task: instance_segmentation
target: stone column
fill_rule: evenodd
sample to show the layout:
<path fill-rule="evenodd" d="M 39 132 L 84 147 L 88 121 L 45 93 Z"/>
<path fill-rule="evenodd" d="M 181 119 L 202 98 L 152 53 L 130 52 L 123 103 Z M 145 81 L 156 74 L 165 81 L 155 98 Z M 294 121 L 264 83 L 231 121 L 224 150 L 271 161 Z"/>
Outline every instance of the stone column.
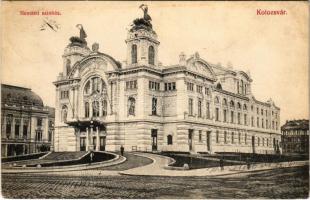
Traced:
<path fill-rule="evenodd" d="M 100 150 L 100 146 L 99 133 L 99 128 L 97 125 L 96 130 L 96 151 L 99 151 Z"/>
<path fill-rule="evenodd" d="M 87 127 L 86 129 L 86 151 L 90 150 L 89 149 L 89 131 Z"/>
<path fill-rule="evenodd" d="M 89 144 L 89 150 L 94 150 L 93 139 L 93 125 L 91 125 L 90 128 L 90 135 L 89 139 L 91 140 L 89 142 L 90 146 Z"/>

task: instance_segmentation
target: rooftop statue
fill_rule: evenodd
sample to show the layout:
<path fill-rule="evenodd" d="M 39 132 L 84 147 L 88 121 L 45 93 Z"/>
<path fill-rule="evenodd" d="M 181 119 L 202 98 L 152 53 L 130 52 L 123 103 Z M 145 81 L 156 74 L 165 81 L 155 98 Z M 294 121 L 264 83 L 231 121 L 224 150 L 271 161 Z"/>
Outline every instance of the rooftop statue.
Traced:
<path fill-rule="evenodd" d="M 139 7 L 143 12 L 143 18 L 138 18 L 133 21 L 133 26 L 132 24 L 133 28 L 131 30 L 145 29 L 152 30 L 152 26 L 151 21 L 152 20 L 149 14 L 148 13 L 148 9 L 147 5 L 143 4 L 142 3 Z"/>
<path fill-rule="evenodd" d="M 79 37 L 75 36 L 71 37 L 70 40 L 72 44 L 78 44 L 84 46 L 88 45 L 87 44 L 87 41 L 84 39 L 88 36 L 87 35 L 83 28 L 82 24 L 77 24 L 76 26 L 80 31 L 80 35 Z"/>

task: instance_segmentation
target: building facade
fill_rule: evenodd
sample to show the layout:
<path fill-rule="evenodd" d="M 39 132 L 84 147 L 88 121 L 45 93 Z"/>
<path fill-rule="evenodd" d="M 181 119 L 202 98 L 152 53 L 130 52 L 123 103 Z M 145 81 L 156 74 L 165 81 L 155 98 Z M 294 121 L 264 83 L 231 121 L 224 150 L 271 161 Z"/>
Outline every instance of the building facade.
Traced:
<path fill-rule="evenodd" d="M 266 102 L 262 102 L 255 99 L 251 91 L 252 79 L 248 73 L 219 65 L 212 64 L 201 58 L 198 53 L 188 57 L 181 53 L 177 64 L 170 66 L 164 66 L 159 62 L 158 53 L 160 43 L 150 21 L 150 17 L 144 9 L 144 18 L 135 19 L 126 39 L 127 51 L 127 58 L 125 63 L 121 63 L 107 54 L 99 52 L 99 46 L 96 42 L 91 49 L 87 46 L 86 35 L 82 27 L 80 27 L 80 37 L 71 37 L 70 42 L 63 52 L 63 70 L 54 83 L 56 87 L 56 106 L 55 151 L 73 151 L 96 150 L 118 151 L 122 145 L 128 151 L 134 150 L 151 151 L 208 152 L 230 152 L 273 153 L 280 152 L 279 144 L 281 139 L 279 126 L 280 116 L 280 110 L 271 99 Z"/>
<path fill-rule="evenodd" d="M 282 137 L 282 149 L 284 154 L 309 154 L 309 120 L 290 120 L 292 121 L 288 121 L 281 127 Z"/>
<path fill-rule="evenodd" d="M 50 107 L 44 107 L 42 99 L 30 89 L 26 88 L 3 84 L 1 84 L 1 153 L 2 157 L 21 155 L 51 150 L 50 149 L 52 141 L 54 125 L 54 118 L 55 109 Z"/>

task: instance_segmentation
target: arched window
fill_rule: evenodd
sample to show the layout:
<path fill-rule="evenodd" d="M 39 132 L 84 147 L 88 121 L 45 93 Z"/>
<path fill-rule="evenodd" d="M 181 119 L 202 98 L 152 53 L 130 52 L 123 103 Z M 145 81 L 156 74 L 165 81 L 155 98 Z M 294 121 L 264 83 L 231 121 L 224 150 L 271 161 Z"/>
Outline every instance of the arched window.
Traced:
<path fill-rule="evenodd" d="M 87 102 L 86 101 L 84 107 L 85 105 L 85 117 L 88 118 L 89 116 L 89 103 Z"/>
<path fill-rule="evenodd" d="M 152 115 L 157 115 L 157 98 L 153 97 L 152 100 Z"/>
<path fill-rule="evenodd" d="M 61 115 L 61 120 L 62 122 L 66 122 L 67 120 L 67 115 L 68 109 L 66 105 L 64 105 L 62 106 Z"/>
<path fill-rule="evenodd" d="M 218 96 L 216 96 L 214 101 L 216 102 L 214 103 L 219 103 L 220 101 Z"/>
<path fill-rule="evenodd" d="M 90 94 L 90 81 L 88 81 L 85 86 L 84 89 L 84 94 Z"/>
<path fill-rule="evenodd" d="M 128 100 L 128 115 L 135 115 L 135 98 L 133 97 L 129 97 Z"/>
<path fill-rule="evenodd" d="M 227 99 L 225 97 L 223 100 L 223 105 L 226 106 L 227 106 Z"/>
<path fill-rule="evenodd" d="M 93 101 L 93 106 L 92 104 L 93 110 L 93 117 L 99 117 L 99 102 L 97 101 Z"/>
<path fill-rule="evenodd" d="M 154 47 L 153 46 L 149 46 L 148 54 L 148 58 L 149 64 L 155 65 L 154 64 L 154 60 L 155 54 Z"/>
<path fill-rule="evenodd" d="M 132 46 L 131 53 L 132 64 L 138 63 L 137 62 L 137 45 L 133 44 Z"/>
<path fill-rule="evenodd" d="M 71 63 L 70 59 L 67 59 L 66 62 L 66 72 L 68 76 L 71 70 Z"/>
<path fill-rule="evenodd" d="M 241 94 L 244 94 L 244 84 L 242 79 L 241 82 Z"/>
<path fill-rule="evenodd" d="M 240 93 L 239 82 L 238 80 L 237 85 L 237 93 L 239 94 Z"/>
<path fill-rule="evenodd" d="M 216 88 L 221 90 L 222 88 L 221 84 L 219 82 L 216 86 Z"/>
<path fill-rule="evenodd" d="M 173 143 L 173 136 L 172 135 L 168 135 L 167 138 L 167 143 L 168 145 L 172 145 Z"/>
<path fill-rule="evenodd" d="M 247 110 L 247 105 L 245 103 L 243 106 L 244 111 L 245 110 Z"/>
<path fill-rule="evenodd" d="M 231 100 L 230 103 L 230 107 L 234 108 L 235 105 L 233 100 Z"/>
<path fill-rule="evenodd" d="M 103 100 L 102 103 L 102 116 L 106 116 L 107 114 L 107 100 Z"/>
<path fill-rule="evenodd" d="M 241 109 L 241 104 L 239 102 L 237 103 L 238 109 Z"/>

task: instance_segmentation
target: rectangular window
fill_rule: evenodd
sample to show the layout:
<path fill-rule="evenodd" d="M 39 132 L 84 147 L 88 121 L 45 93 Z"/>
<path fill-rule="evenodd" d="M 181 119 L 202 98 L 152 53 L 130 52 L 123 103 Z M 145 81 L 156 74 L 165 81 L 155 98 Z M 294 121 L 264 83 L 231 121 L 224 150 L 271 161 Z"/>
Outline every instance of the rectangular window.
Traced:
<path fill-rule="evenodd" d="M 202 94 L 202 91 L 203 87 L 198 85 L 196 87 L 196 91 L 201 94 Z"/>
<path fill-rule="evenodd" d="M 231 141 L 233 145 L 234 143 L 234 132 L 232 132 L 231 135 Z"/>
<path fill-rule="evenodd" d="M 152 115 L 157 115 L 157 98 L 152 98 Z"/>
<path fill-rule="evenodd" d="M 264 119 L 262 119 L 262 128 L 264 128 Z"/>
<path fill-rule="evenodd" d="M 224 142 L 226 145 L 227 141 L 227 132 L 225 130 L 224 135 Z"/>
<path fill-rule="evenodd" d="M 203 131 L 199 130 L 199 142 L 202 142 L 202 132 Z"/>
<path fill-rule="evenodd" d="M 219 121 L 219 108 L 215 108 L 215 120 L 218 121 Z"/>
<path fill-rule="evenodd" d="M 28 126 L 29 125 L 25 124 L 23 126 L 23 138 L 26 139 L 27 138 L 28 130 Z M 25 123 L 25 122 L 24 121 L 24 123 Z"/>
<path fill-rule="evenodd" d="M 268 120 L 266 120 L 266 129 L 268 129 L 269 125 L 268 124 Z"/>
<path fill-rule="evenodd" d="M 247 125 L 247 114 L 244 114 L 244 125 Z"/>
<path fill-rule="evenodd" d="M 201 99 L 198 99 L 198 117 L 202 117 L 202 103 Z"/>
<path fill-rule="evenodd" d="M 245 136 L 244 140 L 245 138 L 245 144 L 247 144 L 247 134 L 246 132 L 244 138 Z"/>
<path fill-rule="evenodd" d="M 235 112 L 231 111 L 231 123 L 234 123 L 234 113 Z"/>
<path fill-rule="evenodd" d="M 42 126 L 42 118 L 37 118 L 37 126 Z"/>
<path fill-rule="evenodd" d="M 67 90 L 63 91 L 61 91 L 60 94 L 60 98 L 63 99 L 68 99 L 69 97 L 69 91 Z"/>
<path fill-rule="evenodd" d="M 241 115 L 242 114 L 238 113 L 238 124 L 241 124 Z"/>
<path fill-rule="evenodd" d="M 20 129 L 19 131 L 20 125 L 19 124 L 15 124 L 15 138 L 19 138 L 19 137 Z"/>
<path fill-rule="evenodd" d="M 210 88 L 206 87 L 205 88 L 205 93 L 208 97 L 210 94 Z"/>
<path fill-rule="evenodd" d="M 194 84 L 189 82 L 187 82 L 187 90 L 192 91 L 194 90 Z"/>
<path fill-rule="evenodd" d="M 211 118 L 210 113 L 210 104 L 208 101 L 206 104 L 206 115 L 207 119 L 210 119 Z"/>
<path fill-rule="evenodd" d="M 219 131 L 216 131 L 216 143 L 219 143 Z"/>
<path fill-rule="evenodd" d="M 189 108 L 188 107 L 189 110 L 189 115 L 192 116 L 193 116 L 193 99 L 189 98 L 189 106 L 188 104 Z"/>
<path fill-rule="evenodd" d="M 127 81 L 126 84 L 126 90 L 137 89 L 137 80 L 133 80 L 131 81 Z"/>
<path fill-rule="evenodd" d="M 152 90 L 159 91 L 160 87 L 159 88 L 160 83 L 151 81 L 149 81 L 149 89 Z"/>
<path fill-rule="evenodd" d="M 254 127 L 254 117 L 252 115 L 251 120 L 251 126 Z"/>
<path fill-rule="evenodd" d="M 165 83 L 165 91 L 175 91 L 176 89 L 176 83 L 175 82 L 171 82 L 169 83 Z"/>
<path fill-rule="evenodd" d="M 227 122 L 227 110 L 225 108 L 223 111 L 223 118 L 224 122 Z"/>
<path fill-rule="evenodd" d="M 257 126 L 259 129 L 259 117 L 257 117 Z"/>
<path fill-rule="evenodd" d="M 240 145 L 241 143 L 241 133 L 239 131 L 238 136 L 238 141 Z"/>

